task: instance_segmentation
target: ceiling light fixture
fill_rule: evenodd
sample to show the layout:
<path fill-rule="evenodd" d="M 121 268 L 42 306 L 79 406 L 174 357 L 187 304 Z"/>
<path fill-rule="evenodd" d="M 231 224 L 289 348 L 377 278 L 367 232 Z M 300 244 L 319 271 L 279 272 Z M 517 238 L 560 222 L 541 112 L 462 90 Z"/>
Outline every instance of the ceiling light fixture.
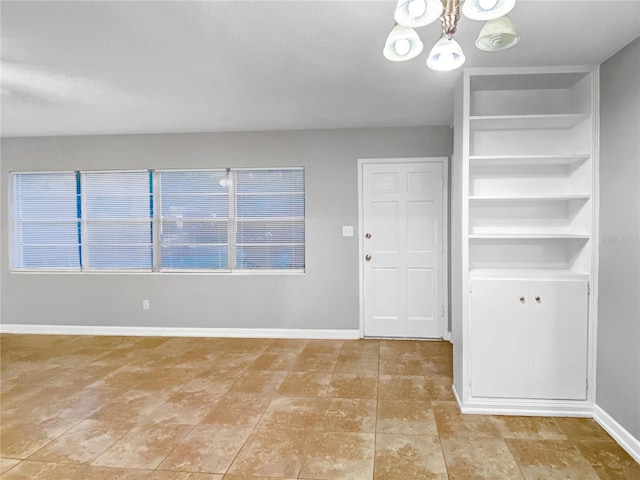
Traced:
<path fill-rule="evenodd" d="M 450 71 L 460 67 L 464 63 L 465 59 L 463 52 L 459 44 L 451 37 L 442 36 L 440 40 L 436 43 L 431 51 L 427 60 L 428 67 L 437 71 Z"/>
<path fill-rule="evenodd" d="M 459 67 L 466 61 L 461 47 L 454 39 L 461 12 L 470 19 L 486 21 L 476 42 L 477 49 L 488 51 L 497 51 L 509 48 L 518 43 L 519 36 L 513 24 L 506 14 L 513 9 L 516 0 L 399 0 L 394 13 L 396 24 L 387 38 L 383 52 L 386 58 L 393 61 L 403 61 L 416 57 L 423 50 L 423 45 L 413 28 L 426 25 L 440 18 L 442 26 L 442 35 L 430 52 L 427 63 L 430 68 L 439 71 L 449 71 Z"/>
<path fill-rule="evenodd" d="M 497 51 L 507 49 L 517 44 L 519 40 L 519 36 L 514 25 L 506 15 L 495 19 L 487 21 L 480 32 L 475 44 L 478 49 L 485 51 Z"/>
<path fill-rule="evenodd" d="M 516 0 L 464 0 L 462 7 L 462 11 L 465 16 L 473 20 L 485 21 L 494 19 L 503 16 L 513 9 Z"/>
<path fill-rule="evenodd" d="M 384 56 L 391 61 L 401 61 L 408 60 L 415 57 L 421 53 L 423 49 L 423 44 L 418 35 L 413 28 L 408 27 L 396 24 L 387 38 L 383 52 Z"/>
<path fill-rule="evenodd" d="M 442 5 L 440 0 L 399 0 L 394 13 L 394 19 L 398 24 L 414 28 L 429 24 L 436 20 L 440 15 L 442 10 Z"/>

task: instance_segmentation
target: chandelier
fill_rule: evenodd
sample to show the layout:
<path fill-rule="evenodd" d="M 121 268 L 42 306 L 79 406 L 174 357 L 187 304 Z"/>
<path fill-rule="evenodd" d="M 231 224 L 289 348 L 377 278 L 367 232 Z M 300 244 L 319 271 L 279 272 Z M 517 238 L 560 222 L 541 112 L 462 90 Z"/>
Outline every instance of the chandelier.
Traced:
<path fill-rule="evenodd" d="M 454 39 L 461 10 L 466 17 L 473 20 L 486 21 L 474 45 L 481 50 L 488 51 L 504 50 L 513 46 L 519 41 L 519 36 L 513 24 L 506 14 L 512 10 L 516 0 L 399 0 L 394 13 L 395 24 L 386 41 L 383 53 L 386 58 L 392 61 L 404 61 L 414 58 L 422 52 L 423 44 L 414 28 L 430 24 L 439 18 L 442 25 L 442 35 L 433 47 L 427 60 L 428 68 L 439 71 L 447 71 L 456 69 L 464 63 L 465 57 L 461 47 Z"/>

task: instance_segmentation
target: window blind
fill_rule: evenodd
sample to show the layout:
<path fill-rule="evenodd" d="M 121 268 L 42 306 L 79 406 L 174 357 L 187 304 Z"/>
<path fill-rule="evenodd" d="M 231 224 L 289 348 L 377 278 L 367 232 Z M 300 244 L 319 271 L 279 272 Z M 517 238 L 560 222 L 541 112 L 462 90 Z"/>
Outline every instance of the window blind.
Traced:
<path fill-rule="evenodd" d="M 81 183 L 82 187 L 83 232 L 83 267 L 87 269 L 112 269 L 116 270 L 143 269 L 152 270 L 152 220 L 153 216 L 152 187 L 152 177 L 150 171 L 126 171 L 124 172 L 100 172 L 82 173 Z"/>
<path fill-rule="evenodd" d="M 79 236 L 80 218 L 76 172 L 56 172 L 54 173 L 11 173 L 10 178 L 10 203 L 9 207 L 10 239 L 10 261 L 12 269 L 80 269 Z"/>
<path fill-rule="evenodd" d="M 160 256 L 162 269 L 229 269 L 228 253 L 229 243 L 228 238 L 229 222 L 228 179 L 226 170 L 215 170 L 199 171 L 158 171 L 160 188 Z"/>
<path fill-rule="evenodd" d="M 12 269 L 116 270 L 225 270 L 229 271 L 272 270 L 303 271 L 305 264 L 305 182 L 303 168 L 267 169 L 168 170 L 158 171 L 19 173 L 10 175 L 10 256 Z"/>
<path fill-rule="evenodd" d="M 232 183 L 234 187 L 236 231 L 235 236 L 235 269 L 287 269 L 302 270 L 305 265 L 305 228 L 304 224 L 305 210 L 305 197 L 304 170 L 300 168 L 290 169 L 232 170 Z"/>

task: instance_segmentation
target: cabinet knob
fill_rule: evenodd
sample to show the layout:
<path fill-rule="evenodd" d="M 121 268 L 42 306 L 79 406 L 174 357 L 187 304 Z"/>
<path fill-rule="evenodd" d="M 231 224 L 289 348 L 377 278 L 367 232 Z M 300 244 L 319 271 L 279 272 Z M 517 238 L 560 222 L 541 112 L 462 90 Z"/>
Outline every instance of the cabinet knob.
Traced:
<path fill-rule="evenodd" d="M 365 256 L 365 260 L 368 261 L 370 261 L 372 257 L 370 257 L 372 256 L 368 254 Z"/>
<path fill-rule="evenodd" d="M 524 303 L 525 299 L 525 298 L 524 296 L 520 296 L 520 301 Z"/>
<path fill-rule="evenodd" d="M 365 236 L 366 239 L 370 239 L 371 238 L 371 234 L 370 233 L 366 233 Z"/>
<path fill-rule="evenodd" d="M 535 298 L 536 302 L 540 302 L 541 301 L 541 297 L 540 296 L 536 296 Z"/>

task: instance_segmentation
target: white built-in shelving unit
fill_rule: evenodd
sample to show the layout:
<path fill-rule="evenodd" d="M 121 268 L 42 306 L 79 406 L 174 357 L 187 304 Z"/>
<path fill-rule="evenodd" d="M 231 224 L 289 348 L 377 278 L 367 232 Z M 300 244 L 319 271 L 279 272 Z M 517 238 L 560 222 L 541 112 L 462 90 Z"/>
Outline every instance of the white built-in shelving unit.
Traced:
<path fill-rule="evenodd" d="M 465 70 L 456 91 L 455 145 L 452 183 L 452 240 L 452 277 L 454 361 L 454 387 L 463 411 L 471 412 L 576 414 L 587 412 L 593 400 L 588 384 L 593 375 L 594 330 L 592 292 L 594 275 L 595 175 L 597 168 L 597 70 L 590 68 L 552 68 L 538 69 L 499 69 Z"/>

